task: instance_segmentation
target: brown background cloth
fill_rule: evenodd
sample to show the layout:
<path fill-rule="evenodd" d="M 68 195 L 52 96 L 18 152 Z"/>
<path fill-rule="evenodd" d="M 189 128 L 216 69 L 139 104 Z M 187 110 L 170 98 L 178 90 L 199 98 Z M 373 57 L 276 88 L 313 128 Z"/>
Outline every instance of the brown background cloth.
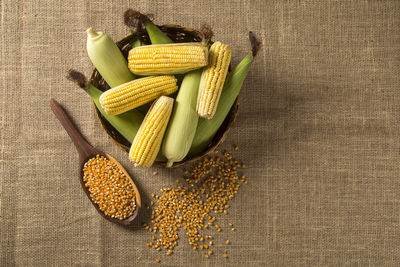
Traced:
<path fill-rule="evenodd" d="M 201 0 L 157 1 L 71 1 L 1 0 L 0 125 L 0 235 L 1 266 L 143 266 L 154 264 L 157 256 L 165 266 L 393 266 L 400 264 L 400 138 L 400 75 L 400 1 L 338 1 L 334 0 L 286 1 Z M 168 186 L 175 186 L 175 179 L 182 177 L 182 169 L 156 168 L 160 174 L 154 177 L 153 170 L 135 169 L 128 160 L 127 155 L 113 144 L 100 127 L 87 94 L 64 78 L 68 69 L 75 68 L 89 75 L 93 67 L 86 54 L 86 29 L 90 26 L 118 40 L 130 33 L 123 23 L 122 15 L 127 7 L 154 14 L 157 25 L 171 23 L 197 28 L 206 23 L 214 29 L 215 38 L 232 45 L 234 66 L 249 50 L 247 36 L 249 29 L 257 33 L 263 44 L 242 89 L 239 116 L 222 148 L 231 150 L 235 143 L 241 148 L 234 156 L 250 165 L 245 172 L 249 183 L 241 187 L 226 216 L 218 216 L 218 222 L 225 230 L 215 234 L 215 255 L 208 259 L 188 246 L 184 231 L 173 255 L 169 256 L 144 246 L 152 236 L 141 227 L 139 219 L 132 230 L 113 225 L 99 216 L 84 194 L 78 181 L 78 158 L 74 147 L 64 130 L 51 112 L 47 101 L 53 97 L 65 106 L 83 133 L 92 144 L 114 156 L 126 167 L 140 187 L 145 204 L 149 203 L 151 193 Z M 234 233 L 226 227 L 229 220 L 238 229 Z M 220 256 L 225 250 L 229 254 L 228 260 Z M 226 238 L 232 242 L 228 247 L 223 243 Z"/>

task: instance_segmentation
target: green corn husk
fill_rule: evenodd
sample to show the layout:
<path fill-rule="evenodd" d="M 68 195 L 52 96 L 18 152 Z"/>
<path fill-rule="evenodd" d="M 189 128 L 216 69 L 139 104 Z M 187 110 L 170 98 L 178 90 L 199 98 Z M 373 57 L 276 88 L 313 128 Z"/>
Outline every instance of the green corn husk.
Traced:
<path fill-rule="evenodd" d="M 92 28 L 87 29 L 87 51 L 88 55 L 96 69 L 97 69 L 103 78 L 111 88 L 115 87 L 130 81 L 134 79 L 134 75 L 130 71 L 128 68 L 126 59 L 125 59 L 120 50 L 110 37 L 105 34 L 101 32 L 94 32 Z"/>
<path fill-rule="evenodd" d="M 143 23 L 149 36 L 152 44 L 169 44 L 174 42 L 160 30 L 154 23 L 149 20 Z"/>
<path fill-rule="evenodd" d="M 189 151 L 195 134 L 199 117 L 196 111 L 197 98 L 200 81 L 202 73 L 202 69 L 198 70 L 192 71 L 185 75 L 176 98 L 169 124 L 162 144 L 162 153 L 168 160 L 167 167 L 171 167 L 173 163 L 183 160 Z"/>
<path fill-rule="evenodd" d="M 199 120 L 195 135 L 189 153 L 190 156 L 197 156 L 207 148 L 228 114 L 238 95 L 252 63 L 258 51 L 260 44 L 252 32 L 250 32 L 249 37 L 252 48 L 252 52 L 242 59 L 242 61 L 227 75 L 216 112 L 213 118 L 209 120 L 201 118 Z"/>

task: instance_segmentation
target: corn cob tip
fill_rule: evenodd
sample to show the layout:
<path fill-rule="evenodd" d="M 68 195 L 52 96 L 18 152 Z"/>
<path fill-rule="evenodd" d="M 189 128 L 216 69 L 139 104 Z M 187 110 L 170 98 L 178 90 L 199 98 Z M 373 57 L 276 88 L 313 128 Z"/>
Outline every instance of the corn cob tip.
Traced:
<path fill-rule="evenodd" d="M 104 92 L 100 95 L 99 100 L 99 102 L 104 111 L 108 112 L 107 111 L 107 107 L 106 109 L 105 105 L 103 105 L 104 101 L 103 99 L 105 95 L 105 92 Z M 109 115 L 111 115 L 110 113 Z"/>
<path fill-rule="evenodd" d="M 88 37 L 93 38 L 95 38 L 99 36 L 101 34 L 98 34 L 98 33 L 94 31 L 92 27 L 90 27 L 86 30 Z"/>
<path fill-rule="evenodd" d="M 78 71 L 71 69 L 68 71 L 68 75 L 65 77 L 69 80 L 77 84 L 77 85 L 83 89 L 85 89 L 87 85 L 87 80 L 85 76 L 85 75 Z"/>
<path fill-rule="evenodd" d="M 256 56 L 261 45 L 261 42 L 260 42 L 252 31 L 250 31 L 249 34 L 249 38 L 251 45 L 253 58 L 254 57 Z"/>

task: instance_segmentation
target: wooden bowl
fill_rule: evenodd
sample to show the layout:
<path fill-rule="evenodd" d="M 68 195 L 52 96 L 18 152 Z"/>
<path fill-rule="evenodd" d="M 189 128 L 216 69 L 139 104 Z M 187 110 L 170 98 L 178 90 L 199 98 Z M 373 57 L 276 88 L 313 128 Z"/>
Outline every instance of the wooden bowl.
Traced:
<path fill-rule="evenodd" d="M 226 118 L 209 145 L 204 152 L 194 157 L 186 157 L 183 161 L 174 163 L 172 167 L 178 167 L 190 162 L 195 161 L 214 151 L 225 139 L 227 134 L 234 122 L 238 113 L 239 102 L 239 98 L 237 98 Z M 161 30 L 165 33 L 175 42 L 181 43 L 186 42 L 198 42 L 202 41 L 203 34 L 196 30 L 176 25 L 167 25 L 159 26 Z M 113 142 L 117 144 L 121 149 L 127 152 L 129 151 L 131 145 L 102 115 L 93 102 L 93 106 L 96 110 L 96 113 L 102 127 L 111 138 Z M 106 91 L 110 88 L 96 69 L 94 69 L 90 78 L 90 82 L 95 86 L 102 91 Z M 127 58 L 129 50 L 132 48 L 129 42 L 129 36 L 128 36 L 116 43 L 120 49 L 125 57 Z M 150 44 L 149 36 L 144 32 L 141 37 L 146 44 Z M 158 161 L 154 163 L 160 166 L 165 166 L 165 162 Z"/>

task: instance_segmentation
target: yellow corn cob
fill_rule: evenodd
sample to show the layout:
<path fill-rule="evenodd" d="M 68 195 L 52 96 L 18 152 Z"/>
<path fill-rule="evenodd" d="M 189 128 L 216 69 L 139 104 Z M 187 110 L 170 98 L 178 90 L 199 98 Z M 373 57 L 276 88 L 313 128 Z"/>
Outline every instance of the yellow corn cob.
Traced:
<path fill-rule="evenodd" d="M 153 103 L 140 127 L 138 132 L 133 141 L 129 154 L 129 159 L 136 164 L 134 166 L 150 167 L 154 161 L 160 148 L 163 137 L 171 114 L 174 100 L 171 98 L 166 96 L 162 96 Z"/>
<path fill-rule="evenodd" d="M 137 47 L 130 50 L 128 58 L 128 66 L 131 71 L 136 74 L 141 75 L 168 74 L 174 74 L 183 73 L 208 65 L 208 49 L 200 43 L 179 43 L 177 44 L 170 44 L 152 45 Z"/>
<path fill-rule="evenodd" d="M 107 114 L 112 115 L 116 115 L 127 111 L 147 103 L 155 99 L 160 96 L 171 94 L 178 90 L 177 79 L 173 76 L 169 76 L 165 75 L 163 76 L 155 76 L 138 79 L 132 81 L 121 85 L 106 91 L 100 97 L 100 101 L 101 105 Z"/>
<path fill-rule="evenodd" d="M 200 83 L 197 106 L 197 112 L 199 116 L 207 119 L 211 119 L 214 115 L 216 111 L 221 93 L 228 70 L 231 58 L 231 47 L 220 42 L 215 42 L 211 47 L 209 53 L 210 61 L 209 65 L 203 71 Z"/>

